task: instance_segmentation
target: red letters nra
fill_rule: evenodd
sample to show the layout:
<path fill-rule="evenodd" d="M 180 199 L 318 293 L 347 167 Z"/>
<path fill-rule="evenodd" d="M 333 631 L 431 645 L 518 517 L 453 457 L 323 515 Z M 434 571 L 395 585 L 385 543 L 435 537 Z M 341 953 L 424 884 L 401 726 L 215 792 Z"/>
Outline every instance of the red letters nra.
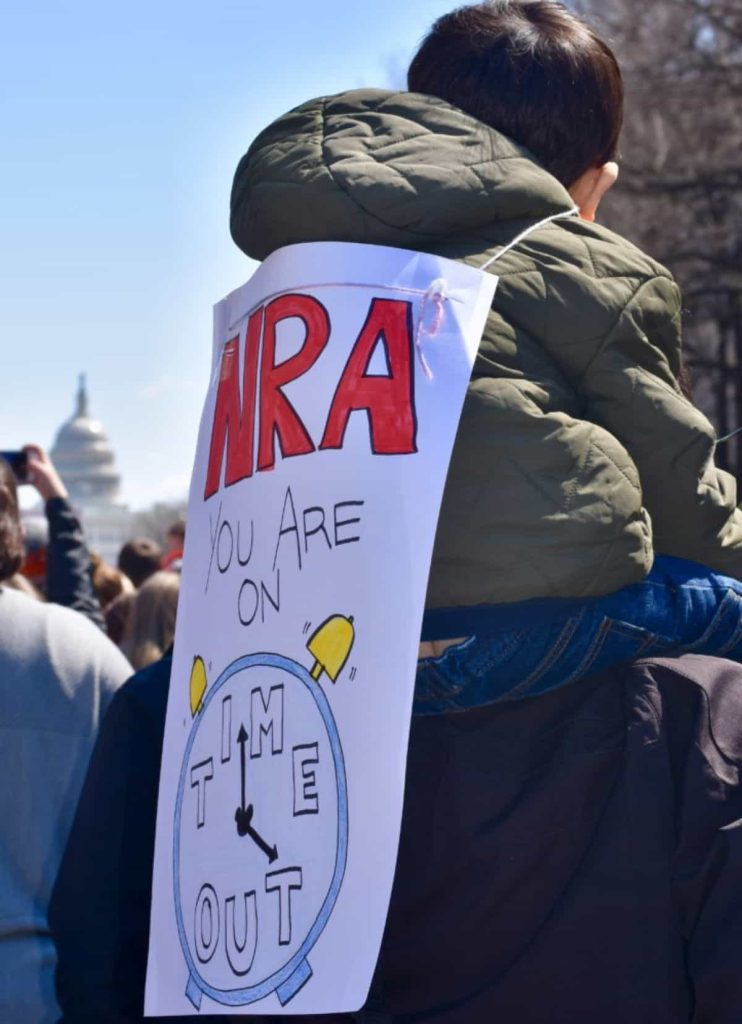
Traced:
<path fill-rule="evenodd" d="M 376 455 L 410 454 L 416 452 L 416 418 L 414 400 L 414 346 L 411 303 L 374 297 L 336 385 L 318 446 L 305 427 L 301 414 L 286 397 L 282 388 L 310 371 L 333 338 L 329 312 L 318 299 L 307 295 L 283 294 L 251 313 L 246 330 L 240 389 L 240 335 L 224 344 L 213 420 L 204 498 L 209 499 L 220 487 L 224 467 L 224 486 L 229 486 L 258 472 L 273 468 L 277 441 L 283 458 L 309 454 L 318 449 L 342 449 L 351 413 L 366 412 L 371 450 Z M 299 350 L 281 363 L 275 362 L 277 329 L 280 323 L 293 317 L 302 322 L 304 337 Z M 371 374 L 368 368 L 380 345 L 386 364 L 386 374 Z"/>

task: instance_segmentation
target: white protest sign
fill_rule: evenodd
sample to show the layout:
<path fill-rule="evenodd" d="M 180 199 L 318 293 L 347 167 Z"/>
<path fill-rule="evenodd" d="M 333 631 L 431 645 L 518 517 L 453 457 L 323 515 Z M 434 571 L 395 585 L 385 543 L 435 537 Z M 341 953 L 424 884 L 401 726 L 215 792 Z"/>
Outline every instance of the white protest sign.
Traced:
<path fill-rule="evenodd" d="M 419 635 L 440 500 L 467 383 L 496 285 L 496 277 L 434 256 L 390 248 L 316 242 L 280 249 L 263 263 L 249 282 L 215 306 L 213 369 L 201 424 L 190 495 L 186 547 L 160 779 L 146 999 L 147 1015 L 214 1013 L 317 1013 L 358 1009 L 365 1001 L 381 942 L 394 871 L 401 817 L 406 754 Z"/>

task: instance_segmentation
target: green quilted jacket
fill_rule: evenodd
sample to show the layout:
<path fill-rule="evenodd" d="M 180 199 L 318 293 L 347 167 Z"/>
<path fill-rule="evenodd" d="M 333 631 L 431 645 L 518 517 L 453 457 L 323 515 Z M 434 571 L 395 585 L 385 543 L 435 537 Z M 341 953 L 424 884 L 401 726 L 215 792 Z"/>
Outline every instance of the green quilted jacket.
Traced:
<path fill-rule="evenodd" d="M 512 602 L 539 597 L 584 597 L 610 592 L 641 579 L 651 566 L 654 551 L 698 561 L 729 575 L 742 577 L 742 514 L 737 508 L 735 479 L 714 467 L 714 429 L 680 391 L 680 298 L 670 273 L 614 232 L 572 216 L 537 229 L 492 266 L 500 279 L 468 389 L 440 513 L 427 601 L 430 608 Z M 430 252 L 479 266 L 526 227 L 574 205 L 564 187 L 514 142 L 440 100 L 416 94 L 361 90 L 310 101 L 280 118 L 258 136 L 238 166 L 232 191 L 231 230 L 236 243 L 250 256 L 261 260 L 279 247 L 300 242 L 327 240 L 380 244 Z"/>

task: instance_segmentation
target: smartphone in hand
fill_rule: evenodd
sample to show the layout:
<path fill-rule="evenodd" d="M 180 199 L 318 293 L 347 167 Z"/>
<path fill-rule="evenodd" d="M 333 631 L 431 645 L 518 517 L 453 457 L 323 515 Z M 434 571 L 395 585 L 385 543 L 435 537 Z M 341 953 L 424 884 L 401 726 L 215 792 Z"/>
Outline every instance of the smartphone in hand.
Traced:
<path fill-rule="evenodd" d="M 28 463 L 27 452 L 23 450 L 8 450 L 4 451 L 0 451 L 0 456 L 8 462 L 14 474 L 16 481 L 20 484 L 27 483 L 28 477 Z"/>

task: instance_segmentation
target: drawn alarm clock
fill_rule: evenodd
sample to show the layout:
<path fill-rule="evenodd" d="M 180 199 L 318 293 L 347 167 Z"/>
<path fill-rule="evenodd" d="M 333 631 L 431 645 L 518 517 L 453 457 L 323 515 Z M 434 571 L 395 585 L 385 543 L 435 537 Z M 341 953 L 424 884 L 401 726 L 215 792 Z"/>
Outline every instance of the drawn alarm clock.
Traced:
<path fill-rule="evenodd" d="M 319 682 L 323 673 L 335 682 L 345 663 L 354 639 L 353 619 L 335 614 L 321 624 L 306 645 L 316 660 L 311 671 L 292 659 L 275 653 L 253 653 L 234 660 L 210 686 L 202 658 L 195 657 L 190 682 L 192 721 L 180 772 L 174 819 L 173 868 L 175 912 L 181 947 L 189 973 L 186 995 L 200 1009 L 203 994 L 226 1006 L 244 1006 L 274 993 L 283 1006 L 311 979 L 310 953 L 330 918 L 344 878 L 348 844 L 348 811 L 346 776 L 340 739 L 329 702 Z"/>

